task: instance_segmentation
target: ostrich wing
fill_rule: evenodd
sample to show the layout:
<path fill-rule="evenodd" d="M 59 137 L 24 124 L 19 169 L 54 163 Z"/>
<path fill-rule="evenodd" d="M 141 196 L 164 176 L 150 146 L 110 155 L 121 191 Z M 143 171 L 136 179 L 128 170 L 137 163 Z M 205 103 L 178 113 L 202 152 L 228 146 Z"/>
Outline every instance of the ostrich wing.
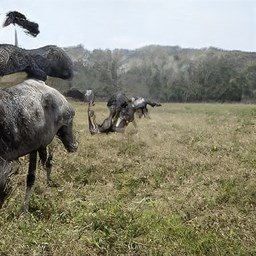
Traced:
<path fill-rule="evenodd" d="M 5 27 L 11 24 L 16 24 L 20 26 L 24 29 L 26 33 L 31 35 L 35 37 L 39 34 L 39 27 L 37 23 L 33 22 L 30 21 L 26 19 L 25 15 L 22 14 L 16 11 L 12 11 L 12 12 L 7 13 L 5 22 L 4 22 L 3 26 Z"/>

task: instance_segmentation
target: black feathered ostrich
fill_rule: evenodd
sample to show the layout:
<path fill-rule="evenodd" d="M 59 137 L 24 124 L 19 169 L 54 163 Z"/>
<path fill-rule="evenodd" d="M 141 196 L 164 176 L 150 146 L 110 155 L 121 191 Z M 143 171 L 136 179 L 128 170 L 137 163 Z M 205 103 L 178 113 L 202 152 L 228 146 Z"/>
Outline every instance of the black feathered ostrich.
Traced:
<path fill-rule="evenodd" d="M 19 12 L 15 11 L 11 11 L 6 14 L 6 19 L 3 25 L 3 27 L 10 26 L 8 25 L 13 24 L 15 28 L 15 46 L 19 46 L 18 45 L 17 31 L 15 26 L 16 24 L 23 28 L 27 34 L 31 35 L 31 36 L 35 37 L 40 33 L 39 29 L 39 25 L 37 23 L 29 21 L 26 17 L 26 16 Z"/>
<path fill-rule="evenodd" d="M 63 93 L 64 96 L 73 98 L 74 99 L 84 102 L 88 102 L 89 104 L 94 105 L 95 98 L 94 91 L 90 89 L 88 89 L 84 91 L 82 91 L 76 88 L 72 88 Z"/>
<path fill-rule="evenodd" d="M 124 132 L 127 125 L 134 120 L 134 111 L 131 105 L 129 100 L 124 93 L 120 92 L 117 92 L 110 97 L 107 103 L 107 107 L 108 107 L 110 112 L 108 117 L 104 120 L 102 124 L 97 124 L 96 121 L 96 117 L 95 113 L 91 108 L 91 104 L 88 104 L 88 116 L 89 130 L 92 135 L 99 133 L 122 132 Z"/>
<path fill-rule="evenodd" d="M 47 76 L 56 77 L 64 79 L 71 79 L 73 76 L 73 63 L 71 59 L 65 51 L 59 47 L 52 45 L 48 45 L 40 48 L 28 50 L 13 45 L 7 44 L 0 44 L 0 76 L 3 76 L 19 72 L 26 72 L 29 78 L 35 78 L 46 82 Z"/>

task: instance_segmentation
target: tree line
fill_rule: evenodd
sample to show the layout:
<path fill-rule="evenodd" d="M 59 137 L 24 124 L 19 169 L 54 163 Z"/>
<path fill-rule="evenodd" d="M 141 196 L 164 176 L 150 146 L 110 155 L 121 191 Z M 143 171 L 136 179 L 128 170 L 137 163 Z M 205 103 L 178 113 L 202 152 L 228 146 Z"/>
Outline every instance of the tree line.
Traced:
<path fill-rule="evenodd" d="M 155 45 L 147 46 L 134 50 L 119 49 L 111 50 L 96 49 L 92 51 L 86 50 L 81 44 L 79 46 L 64 48 L 74 61 L 75 69 L 75 76 L 72 82 L 57 81 L 51 80 L 52 85 L 61 88 L 67 88 L 74 87 L 81 90 L 94 89 L 97 99 L 106 99 L 114 92 L 118 90 L 125 92 L 129 96 L 142 96 L 152 98 L 164 102 L 256 102 L 256 53 L 252 52 L 232 51 L 227 51 L 211 47 L 200 49 L 183 49 L 177 46 L 161 46 Z"/>

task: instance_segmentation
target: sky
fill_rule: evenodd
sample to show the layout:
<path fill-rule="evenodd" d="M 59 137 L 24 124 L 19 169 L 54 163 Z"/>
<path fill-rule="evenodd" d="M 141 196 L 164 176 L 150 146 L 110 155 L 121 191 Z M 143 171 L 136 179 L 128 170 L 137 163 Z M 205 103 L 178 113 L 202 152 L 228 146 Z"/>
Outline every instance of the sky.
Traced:
<path fill-rule="evenodd" d="M 151 44 L 177 46 L 184 48 L 194 48 L 215 47 L 227 50 L 236 50 L 256 52 L 256 0 L 39 0 L 0 0 L 0 25 L 5 19 L 5 15 L 10 11 L 18 11 L 22 13 L 30 20 L 39 24 L 40 34 L 36 37 L 28 36 L 21 28 L 17 27 L 19 46 L 23 48 L 30 49 L 52 44 L 62 47 L 76 46 L 82 44 L 87 50 L 100 49 L 114 49 L 118 48 L 135 49 Z M 0 43 L 14 44 L 14 26 L 0 27 Z"/>

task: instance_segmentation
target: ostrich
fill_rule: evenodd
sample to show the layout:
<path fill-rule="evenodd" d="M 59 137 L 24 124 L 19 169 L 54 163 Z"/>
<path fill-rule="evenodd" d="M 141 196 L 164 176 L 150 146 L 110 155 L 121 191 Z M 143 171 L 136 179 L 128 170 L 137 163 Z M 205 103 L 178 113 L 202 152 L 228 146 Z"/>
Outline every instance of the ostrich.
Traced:
<path fill-rule="evenodd" d="M 107 107 L 108 107 L 112 116 L 113 122 L 116 123 L 120 114 L 121 110 L 125 108 L 128 105 L 129 101 L 129 100 L 124 93 L 120 92 L 116 92 L 110 97 L 107 103 Z"/>
<path fill-rule="evenodd" d="M 141 118 L 143 114 L 146 117 L 148 117 L 148 113 L 147 104 L 153 107 L 157 106 L 161 106 L 161 104 L 150 100 L 145 100 L 143 97 L 133 98 L 130 100 L 126 97 L 124 93 L 118 92 L 111 96 L 107 103 L 107 105 L 110 111 L 109 116 L 104 120 L 102 124 L 96 124 L 96 115 L 89 105 L 88 108 L 88 117 L 89 129 L 91 134 L 115 132 L 124 132 L 129 123 L 133 123 L 136 129 L 137 125 L 134 117 L 135 112 L 141 112 Z"/>
<path fill-rule="evenodd" d="M 40 33 L 38 24 L 34 22 L 29 21 L 26 17 L 26 16 L 16 11 L 11 11 L 13 12 L 8 12 L 6 15 L 6 19 L 3 25 L 3 27 L 5 27 L 11 24 L 12 24 L 15 26 L 16 24 L 20 26 L 24 29 L 26 33 L 34 37 L 35 37 Z M 16 26 L 15 29 L 15 46 L 18 46 L 18 40 Z"/>
<path fill-rule="evenodd" d="M 84 92 L 81 91 L 75 88 L 72 88 L 62 94 L 64 94 L 64 96 L 73 98 L 83 102 L 87 102 L 92 105 L 94 105 L 95 98 L 93 90 L 87 90 Z"/>
<path fill-rule="evenodd" d="M 64 94 L 64 96 L 73 98 L 74 99 L 81 101 L 85 101 L 85 97 L 84 93 L 79 90 L 75 88 L 72 88 L 70 89 L 62 94 Z"/>
<path fill-rule="evenodd" d="M 20 48 L 16 46 L 8 44 L 0 44 L 0 76 L 2 76 L 18 72 L 26 72 L 29 78 L 35 78 L 44 81 L 47 79 L 47 76 L 56 77 L 64 79 L 71 79 L 73 76 L 73 62 L 64 50 L 54 45 L 48 45 L 40 48 L 28 50 Z"/>
<path fill-rule="evenodd" d="M 162 106 L 161 104 L 155 101 L 143 98 L 144 97 L 132 97 L 132 99 L 131 99 L 133 107 L 136 111 L 137 114 L 138 112 L 138 117 L 141 118 L 143 116 L 147 118 L 150 118 L 148 112 L 147 104 L 148 105 L 152 106 L 150 107 Z"/>
<path fill-rule="evenodd" d="M 12 166 L 12 161 L 16 160 L 20 157 L 29 154 L 29 167 L 27 177 L 27 186 L 23 206 L 23 210 L 27 211 L 32 187 L 34 186 L 37 160 L 37 153 L 39 153 L 40 158 L 47 169 L 47 181 L 50 182 L 51 156 L 47 156 L 47 147 L 56 135 L 57 135 L 69 153 L 77 150 L 77 145 L 73 133 L 73 118 L 75 114 L 74 110 L 62 94 L 56 90 L 48 86 L 42 81 L 33 79 L 29 79 L 15 86 L 0 90 L 0 156 L 0 201 L 0 205 L 2 205 L 6 196 L 6 189 L 8 182 L 8 178 L 11 174 Z"/>
<path fill-rule="evenodd" d="M 96 117 L 95 113 L 91 108 L 91 104 L 88 104 L 88 116 L 89 130 L 92 135 L 95 134 L 99 133 L 120 132 L 124 132 L 125 128 L 127 124 L 126 120 L 122 119 L 123 120 L 118 120 L 120 119 L 121 111 L 124 115 L 124 113 L 123 109 L 126 109 L 128 106 L 129 100 L 125 95 L 125 94 L 121 92 L 117 92 L 112 95 L 109 99 L 107 103 L 107 107 L 108 107 L 110 112 L 108 117 L 100 125 L 96 123 Z"/>
<path fill-rule="evenodd" d="M 120 110 L 119 116 L 114 123 L 114 118 L 116 114 L 116 110 L 114 108 L 110 108 L 110 113 L 108 117 L 104 120 L 102 124 L 97 124 L 96 121 L 96 117 L 95 112 L 91 109 L 91 105 L 89 103 L 88 106 L 88 116 L 89 130 L 92 135 L 99 133 L 105 133 L 116 132 L 123 133 L 130 122 L 134 121 L 134 114 L 135 110 L 132 107 L 130 103 L 124 108 Z"/>

